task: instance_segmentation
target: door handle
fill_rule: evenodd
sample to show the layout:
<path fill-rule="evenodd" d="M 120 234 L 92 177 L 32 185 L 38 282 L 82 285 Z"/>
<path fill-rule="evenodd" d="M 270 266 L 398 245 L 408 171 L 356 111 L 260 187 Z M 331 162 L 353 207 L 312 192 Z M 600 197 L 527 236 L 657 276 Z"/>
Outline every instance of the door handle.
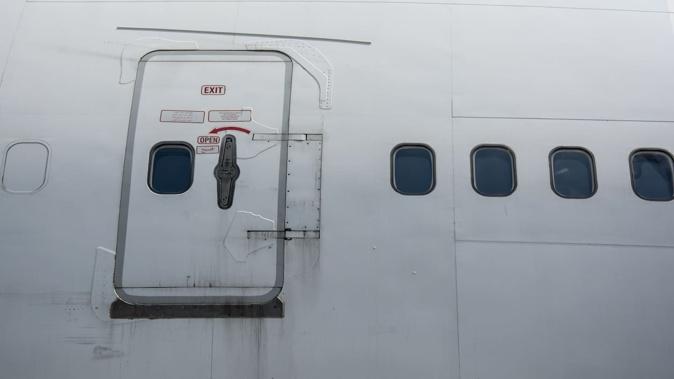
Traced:
<path fill-rule="evenodd" d="M 222 139 L 218 163 L 215 167 L 214 173 L 217 183 L 217 188 L 218 206 L 222 209 L 228 209 L 232 206 L 233 202 L 236 181 L 240 175 L 240 170 L 237 164 L 236 139 L 233 135 L 228 134 Z"/>

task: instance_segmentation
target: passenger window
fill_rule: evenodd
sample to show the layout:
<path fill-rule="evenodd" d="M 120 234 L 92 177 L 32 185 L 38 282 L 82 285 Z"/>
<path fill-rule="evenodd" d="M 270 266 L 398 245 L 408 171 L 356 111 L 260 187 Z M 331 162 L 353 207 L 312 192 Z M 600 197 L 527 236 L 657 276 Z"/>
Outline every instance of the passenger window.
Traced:
<path fill-rule="evenodd" d="M 155 145 L 150 154 L 150 163 L 148 179 L 150 189 L 154 192 L 160 194 L 178 194 L 186 192 L 192 186 L 193 176 L 194 152 L 191 146 L 185 143 L 177 142 L 168 142 Z"/>
<path fill-rule="evenodd" d="M 672 157 L 666 152 L 661 150 L 640 150 L 633 153 L 630 158 L 633 191 L 642 199 L 654 201 L 671 201 L 674 197 L 674 165 L 672 161 Z"/>
<path fill-rule="evenodd" d="M 391 178 L 393 188 L 398 192 L 404 195 L 424 195 L 430 193 L 433 189 L 435 185 L 435 158 L 434 153 L 431 148 L 425 145 L 415 144 L 397 145 L 393 150 L 391 157 L 392 161 L 391 165 L 392 169 Z"/>
<path fill-rule="evenodd" d="M 553 191 L 562 198 L 583 199 L 593 196 L 596 191 L 596 187 L 595 164 L 592 156 L 588 151 L 578 148 L 558 148 L 550 153 L 551 181 Z"/>
<path fill-rule="evenodd" d="M 501 146 L 479 146 L 472 151 L 472 183 L 475 191 L 484 196 L 497 197 L 507 196 L 513 193 L 516 187 L 516 178 L 514 154 L 507 147 Z"/>

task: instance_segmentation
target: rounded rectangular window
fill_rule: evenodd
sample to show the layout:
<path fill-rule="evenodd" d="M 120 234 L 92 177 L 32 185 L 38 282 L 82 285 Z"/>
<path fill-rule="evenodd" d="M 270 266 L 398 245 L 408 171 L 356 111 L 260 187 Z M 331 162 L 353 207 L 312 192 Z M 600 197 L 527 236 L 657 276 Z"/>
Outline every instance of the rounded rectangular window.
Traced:
<path fill-rule="evenodd" d="M 50 152 L 48 147 L 45 143 L 38 141 L 18 141 L 10 145 L 5 154 L 2 178 L 2 188 L 9 193 L 22 194 L 30 194 L 40 191 L 45 185 L 47 178 L 48 164 Z"/>
<path fill-rule="evenodd" d="M 586 150 L 578 148 L 559 148 L 552 151 L 550 155 L 551 179 L 552 190 L 560 197 L 574 199 L 583 199 L 592 197 L 596 191 L 597 186 L 596 182 L 595 167 L 594 160 L 591 154 Z"/>
<path fill-rule="evenodd" d="M 661 150 L 640 150 L 633 153 L 630 158 L 630 165 L 633 190 L 642 199 L 653 201 L 671 201 L 674 197 L 674 164 L 670 154 Z"/>
<path fill-rule="evenodd" d="M 189 144 L 180 142 L 166 142 L 155 145 L 151 151 L 150 156 L 150 163 L 148 179 L 149 186 L 152 191 L 159 194 L 178 194 L 186 192 L 191 187 L 193 179 L 194 157 L 194 150 Z"/>
<path fill-rule="evenodd" d="M 500 197 L 507 196 L 513 193 L 516 187 L 516 181 L 515 160 L 514 155 L 511 150 L 503 146 L 482 145 L 475 148 L 472 153 L 472 183 L 476 192 L 483 196 L 496 197 Z"/>
<path fill-rule="evenodd" d="M 433 189 L 435 185 L 435 158 L 434 153 L 431 148 L 425 145 L 417 144 L 403 144 L 395 147 L 392 152 L 392 168 L 391 179 L 393 188 L 398 192 L 404 195 L 424 195 L 430 193 Z"/>

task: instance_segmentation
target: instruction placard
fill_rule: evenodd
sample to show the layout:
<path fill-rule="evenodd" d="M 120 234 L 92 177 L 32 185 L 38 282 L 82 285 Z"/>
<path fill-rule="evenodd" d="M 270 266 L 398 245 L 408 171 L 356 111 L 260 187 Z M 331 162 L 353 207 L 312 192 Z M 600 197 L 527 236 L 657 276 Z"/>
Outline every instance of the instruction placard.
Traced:
<path fill-rule="evenodd" d="M 160 116 L 160 122 L 169 123 L 204 123 L 205 115 L 205 111 L 178 110 L 162 110 Z"/>
<path fill-rule="evenodd" d="M 252 118 L 251 110 L 210 110 L 208 116 L 208 122 L 250 122 Z"/>
<path fill-rule="evenodd" d="M 218 154 L 219 152 L 219 145 L 207 145 L 203 146 L 196 146 L 196 154 Z"/>

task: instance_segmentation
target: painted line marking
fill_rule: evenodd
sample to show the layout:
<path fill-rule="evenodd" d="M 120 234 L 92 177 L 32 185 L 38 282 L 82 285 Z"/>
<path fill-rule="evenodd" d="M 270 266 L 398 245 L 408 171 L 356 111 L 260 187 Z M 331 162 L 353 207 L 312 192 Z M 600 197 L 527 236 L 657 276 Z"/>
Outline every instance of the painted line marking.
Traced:
<path fill-rule="evenodd" d="M 227 126 L 225 127 L 214 128 L 208 133 L 211 134 L 216 134 L 223 131 L 238 131 L 243 133 L 250 134 L 251 132 L 250 130 L 245 128 L 233 126 Z"/>

